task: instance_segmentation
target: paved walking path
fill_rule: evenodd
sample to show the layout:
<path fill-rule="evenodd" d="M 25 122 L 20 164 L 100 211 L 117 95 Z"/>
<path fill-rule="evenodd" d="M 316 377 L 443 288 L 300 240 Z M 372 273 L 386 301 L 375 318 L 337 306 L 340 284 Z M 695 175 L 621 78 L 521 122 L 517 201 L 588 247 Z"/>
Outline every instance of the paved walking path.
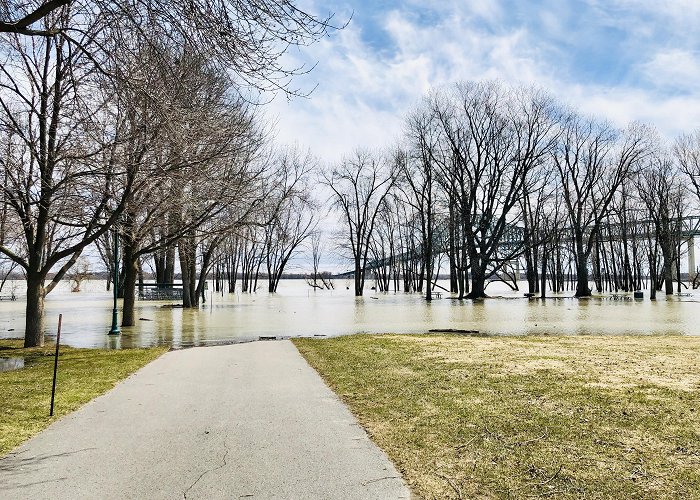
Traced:
<path fill-rule="evenodd" d="M 288 341 L 199 348 L 169 352 L 119 384 L 116 388 L 62 419 L 0 461 L 0 498 L 23 499 L 131 498 L 138 499 L 216 499 L 409 499 L 409 490 L 385 454 L 374 445 L 352 415 Z"/>

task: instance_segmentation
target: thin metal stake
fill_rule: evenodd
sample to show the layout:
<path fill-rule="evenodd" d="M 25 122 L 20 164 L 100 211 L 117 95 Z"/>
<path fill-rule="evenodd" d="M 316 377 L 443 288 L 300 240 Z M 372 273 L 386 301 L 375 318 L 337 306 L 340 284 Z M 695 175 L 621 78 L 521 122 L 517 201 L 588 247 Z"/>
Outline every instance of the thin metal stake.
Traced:
<path fill-rule="evenodd" d="M 59 314 L 58 327 L 56 342 L 56 346 L 55 355 L 53 376 L 52 391 L 51 395 L 50 416 L 53 416 L 54 410 L 54 403 L 56 383 L 57 375 L 57 371 L 59 351 L 60 339 L 62 318 L 62 314 Z"/>

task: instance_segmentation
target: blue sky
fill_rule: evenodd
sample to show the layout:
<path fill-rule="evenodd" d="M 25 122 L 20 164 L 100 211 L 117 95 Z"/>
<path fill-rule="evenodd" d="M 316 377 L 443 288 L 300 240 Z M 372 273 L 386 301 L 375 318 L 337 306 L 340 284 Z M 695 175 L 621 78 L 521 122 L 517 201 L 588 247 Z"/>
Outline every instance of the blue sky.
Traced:
<path fill-rule="evenodd" d="M 276 99 L 265 112 L 277 120 L 279 141 L 307 145 L 324 161 L 335 161 L 355 146 L 386 147 L 401 135 L 402 118 L 428 90 L 458 81 L 496 78 L 511 84 L 532 84 L 545 88 L 564 103 L 605 118 L 622 127 L 632 119 L 654 124 L 666 138 L 700 127 L 700 37 L 695 33 L 700 23 L 700 0 L 568 0 L 362 1 L 325 2 L 306 0 L 300 4 L 317 13 L 335 12 L 340 21 L 353 14 L 348 27 L 311 48 L 290 54 L 290 62 L 319 63 L 311 74 L 297 80 L 297 84 L 308 89 L 319 84 L 309 99 Z"/>

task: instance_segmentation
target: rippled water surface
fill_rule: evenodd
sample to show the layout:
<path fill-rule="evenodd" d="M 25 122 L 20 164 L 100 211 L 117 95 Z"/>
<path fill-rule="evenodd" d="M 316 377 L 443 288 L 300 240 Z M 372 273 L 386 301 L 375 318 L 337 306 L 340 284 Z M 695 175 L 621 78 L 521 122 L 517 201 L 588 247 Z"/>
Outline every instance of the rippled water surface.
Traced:
<path fill-rule="evenodd" d="M 59 312 L 63 314 L 62 343 L 76 346 L 99 347 L 133 347 L 163 344 L 178 346 L 257 339 L 261 336 L 331 336 L 363 332 L 374 333 L 418 333 L 437 328 L 471 329 L 490 334 L 522 335 L 527 334 L 572 334 L 576 335 L 661 334 L 700 335 L 700 291 L 691 292 L 686 296 L 661 297 L 656 301 L 650 301 L 646 290 L 644 300 L 614 300 L 609 297 L 578 300 L 570 297 L 573 291 L 544 301 L 525 299 L 522 292 L 512 292 L 502 285 L 492 284 L 487 292 L 500 297 L 476 302 L 455 300 L 447 294 L 429 304 L 419 295 L 399 293 L 384 294 L 369 290 L 364 297 L 354 298 L 350 281 L 338 280 L 334 291 L 314 291 L 301 280 L 283 280 L 277 295 L 262 291 L 252 294 L 207 294 L 207 301 L 198 311 L 170 307 L 168 302 L 137 301 L 137 326 L 122 329 L 121 337 L 108 337 L 112 305 L 110 293 L 104 290 L 104 282 L 94 281 L 84 284 L 80 293 L 69 293 L 67 286 L 60 286 L 46 298 L 46 333 L 54 336 Z M 0 303 L 0 338 L 22 337 L 25 306 L 21 283 L 17 287 L 18 301 Z"/>

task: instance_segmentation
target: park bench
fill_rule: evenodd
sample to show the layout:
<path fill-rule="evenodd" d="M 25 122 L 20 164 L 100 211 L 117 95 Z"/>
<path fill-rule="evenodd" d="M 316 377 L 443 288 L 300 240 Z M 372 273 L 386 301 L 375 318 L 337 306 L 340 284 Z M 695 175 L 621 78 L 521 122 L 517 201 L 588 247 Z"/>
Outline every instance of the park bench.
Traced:
<path fill-rule="evenodd" d="M 634 300 L 635 296 L 631 295 L 628 293 L 613 293 L 606 297 L 604 297 L 608 299 L 606 300 L 619 301 L 630 301 Z"/>
<path fill-rule="evenodd" d="M 182 285 L 166 284 L 157 284 L 144 284 L 140 286 L 138 296 L 140 300 L 154 300 L 158 301 L 173 300 L 182 300 L 183 294 Z"/>

